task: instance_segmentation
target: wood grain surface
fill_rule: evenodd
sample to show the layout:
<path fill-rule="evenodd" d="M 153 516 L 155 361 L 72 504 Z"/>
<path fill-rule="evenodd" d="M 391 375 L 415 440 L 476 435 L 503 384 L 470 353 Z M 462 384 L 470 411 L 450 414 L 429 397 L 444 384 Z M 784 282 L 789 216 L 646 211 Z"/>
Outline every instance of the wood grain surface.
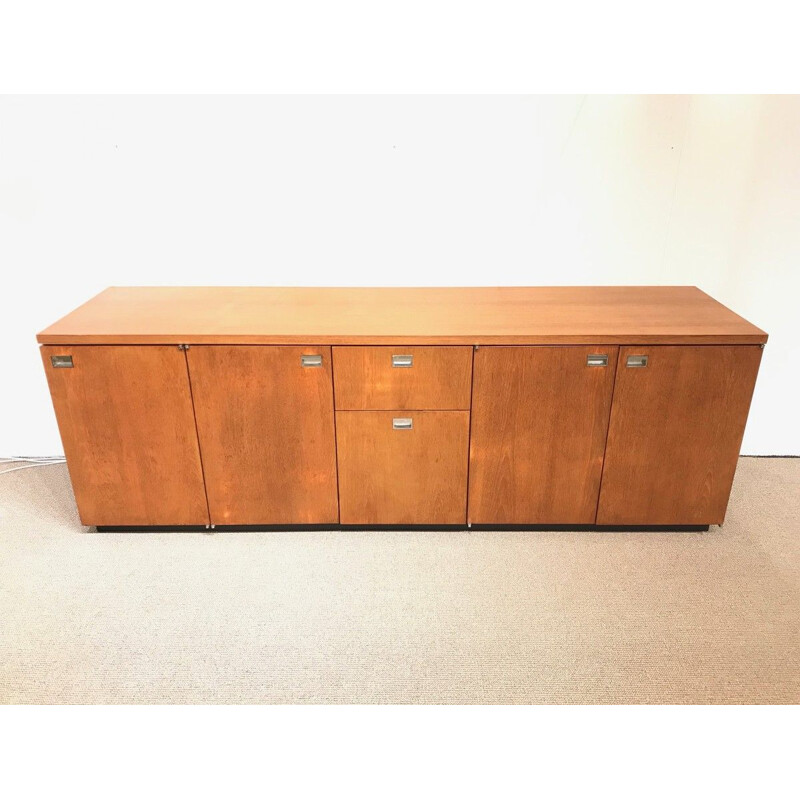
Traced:
<path fill-rule="evenodd" d="M 185 354 L 174 346 L 44 346 L 41 353 L 81 520 L 84 525 L 205 525 L 209 523 Z M 50 356 L 72 355 L 73 368 L 53 368 Z"/>
<path fill-rule="evenodd" d="M 643 524 L 664 525 L 719 524 L 723 522 L 761 356 L 761 348 L 749 346 L 620 347 L 597 519 L 599 525 Z M 646 354 L 649 363 L 643 368 L 626 367 L 627 357 Z"/>
<path fill-rule="evenodd" d="M 684 286 L 615 287 L 346 288 L 214 287 L 112 287 L 41 332 L 37 338 L 40 343 L 341 344 L 517 344 L 764 343 L 768 335 L 695 287 Z"/>
<path fill-rule="evenodd" d="M 217 346 L 192 346 L 187 353 L 212 524 L 290 524 L 337 523 L 338 514 L 332 378 L 330 347 Z M 321 367 L 302 367 L 301 355 L 322 355 Z"/>
<path fill-rule="evenodd" d="M 472 348 L 453 346 L 340 347 L 333 347 L 334 376 L 336 408 L 346 410 L 426 409 L 433 410 L 470 410 L 472 367 Z M 412 367 L 395 367 L 392 363 L 393 355 L 405 355 L 413 358 Z"/>
<path fill-rule="evenodd" d="M 466 524 L 469 411 L 449 411 L 395 412 L 389 411 L 336 411 L 341 524 Z M 412 418 L 412 430 L 394 430 L 393 418 Z"/>
<path fill-rule="evenodd" d="M 562 346 L 558 347 L 487 347 L 476 350 L 470 450 L 469 521 L 474 524 L 592 524 L 595 520 L 616 364 L 617 347 Z M 586 366 L 589 354 L 607 354 L 608 366 Z"/>

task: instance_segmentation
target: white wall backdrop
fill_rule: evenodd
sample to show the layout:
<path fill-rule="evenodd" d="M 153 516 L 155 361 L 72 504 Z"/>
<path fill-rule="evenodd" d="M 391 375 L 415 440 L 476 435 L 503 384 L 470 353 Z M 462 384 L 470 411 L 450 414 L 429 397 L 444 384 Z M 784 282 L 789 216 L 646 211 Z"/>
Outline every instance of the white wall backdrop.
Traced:
<path fill-rule="evenodd" d="M 699 96 L 354 96 L 22 97 L 0 97 L 0 317 L 3 371 L 0 455 L 45 455 L 62 453 L 34 333 L 108 285 L 244 284 L 309 285 L 695 284 L 770 333 L 742 452 L 753 454 L 800 454 L 798 297 L 800 285 L 800 97 Z"/>

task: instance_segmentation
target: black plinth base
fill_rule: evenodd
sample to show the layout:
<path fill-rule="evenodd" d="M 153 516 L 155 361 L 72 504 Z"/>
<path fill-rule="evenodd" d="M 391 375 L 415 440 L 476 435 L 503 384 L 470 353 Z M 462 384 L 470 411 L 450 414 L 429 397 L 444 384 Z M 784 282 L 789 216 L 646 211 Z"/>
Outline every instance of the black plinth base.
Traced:
<path fill-rule="evenodd" d="M 252 531 L 256 532 L 321 530 L 326 531 L 404 531 L 520 531 L 543 532 L 547 531 L 610 532 L 704 532 L 709 530 L 709 525 L 645 525 L 641 526 L 625 525 L 621 526 L 556 524 L 546 525 L 475 525 L 468 527 L 464 525 L 362 525 L 314 524 L 307 525 L 217 525 L 212 529 L 202 526 L 96 526 L 97 532 L 196 532 L 213 533 L 231 531 Z"/>

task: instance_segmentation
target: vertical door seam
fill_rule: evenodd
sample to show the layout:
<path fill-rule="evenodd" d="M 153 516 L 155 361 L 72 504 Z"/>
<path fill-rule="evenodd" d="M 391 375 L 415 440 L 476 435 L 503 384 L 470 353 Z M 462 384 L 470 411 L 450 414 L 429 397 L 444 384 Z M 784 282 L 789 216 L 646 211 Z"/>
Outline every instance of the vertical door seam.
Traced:
<path fill-rule="evenodd" d="M 334 431 L 334 463 L 336 482 L 337 516 L 336 523 L 341 525 L 341 507 L 340 486 L 338 446 L 337 416 L 335 383 L 334 346 L 330 344 L 329 348 L 330 352 L 331 370 L 332 411 Z"/>
<path fill-rule="evenodd" d="M 475 374 L 475 355 L 477 346 L 473 344 L 471 355 L 471 372 L 470 393 L 469 414 L 468 437 L 466 485 L 466 501 L 465 518 L 467 526 L 471 525 L 470 512 L 470 483 L 471 461 L 471 443 L 473 420 L 473 407 Z"/>
<path fill-rule="evenodd" d="M 195 430 L 198 449 L 198 455 L 200 463 L 201 473 L 207 512 L 208 525 L 212 524 L 208 494 L 208 490 L 205 473 L 202 452 L 202 447 L 200 439 L 195 403 L 194 400 L 191 373 L 188 361 L 188 350 L 184 348 L 183 353 L 185 361 L 186 371 Z"/>
<path fill-rule="evenodd" d="M 623 348 L 628 346 L 618 345 L 618 356 L 615 364 L 611 395 L 607 422 L 607 426 L 600 477 L 600 482 L 598 487 L 597 500 L 595 512 L 594 523 L 596 526 L 598 517 L 603 487 L 606 457 L 608 446 L 608 442 L 611 430 L 611 424 L 614 406 L 614 399 L 616 391 L 616 380 L 619 369 L 620 360 L 622 359 Z"/>

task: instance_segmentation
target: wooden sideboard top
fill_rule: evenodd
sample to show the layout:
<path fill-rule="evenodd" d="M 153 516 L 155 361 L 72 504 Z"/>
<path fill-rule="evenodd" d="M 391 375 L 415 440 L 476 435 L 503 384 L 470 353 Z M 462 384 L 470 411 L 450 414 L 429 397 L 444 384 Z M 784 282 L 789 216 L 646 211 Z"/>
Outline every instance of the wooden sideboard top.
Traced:
<path fill-rule="evenodd" d="M 758 344 L 766 342 L 768 335 L 694 286 L 609 286 L 597 287 L 352 288 L 210 287 L 113 287 L 105 290 L 38 334 L 37 341 L 46 344 L 214 344 L 612 344 L 670 344 L 693 343 Z"/>

